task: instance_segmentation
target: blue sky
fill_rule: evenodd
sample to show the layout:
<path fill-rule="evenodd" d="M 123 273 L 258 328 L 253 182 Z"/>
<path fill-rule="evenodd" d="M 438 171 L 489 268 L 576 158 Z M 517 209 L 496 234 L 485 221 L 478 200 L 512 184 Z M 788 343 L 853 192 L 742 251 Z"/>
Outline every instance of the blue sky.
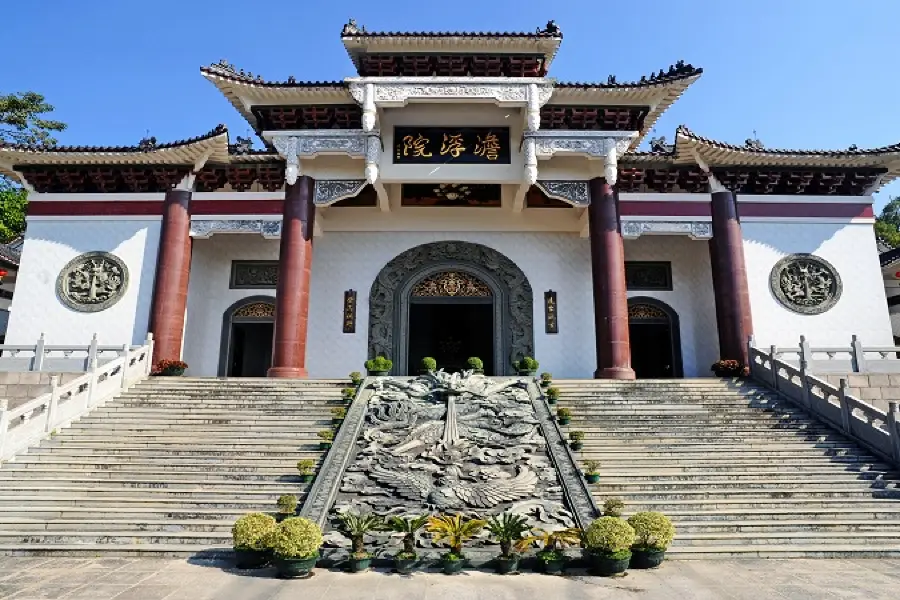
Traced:
<path fill-rule="evenodd" d="M 0 92 L 33 90 L 44 94 L 57 107 L 56 116 L 71 126 L 59 139 L 64 144 L 134 144 L 148 131 L 162 141 L 195 136 L 225 122 L 234 136 L 247 133 L 248 125 L 198 72 L 199 67 L 222 59 L 270 79 L 335 80 L 352 74 L 352 66 L 339 41 L 339 30 L 351 15 L 371 30 L 533 30 L 552 17 L 561 26 L 565 38 L 550 75 L 562 80 L 599 81 L 614 73 L 620 81 L 637 79 L 681 59 L 704 68 L 704 75 L 656 124 L 656 134 L 673 138 L 675 128 L 682 122 L 701 135 L 739 144 L 755 132 L 768 147 L 815 148 L 877 147 L 900 142 L 900 81 L 895 66 L 900 0 L 645 0 L 641 1 L 573 0 L 538 2 L 533 0 L 375 1 L 342 0 L 338 2 L 202 0 L 31 0 L 4 3 L 3 18 L 15 41 L 6 51 L 0 73 Z M 879 209 L 889 195 L 900 195 L 900 182 L 895 182 L 876 197 Z"/>

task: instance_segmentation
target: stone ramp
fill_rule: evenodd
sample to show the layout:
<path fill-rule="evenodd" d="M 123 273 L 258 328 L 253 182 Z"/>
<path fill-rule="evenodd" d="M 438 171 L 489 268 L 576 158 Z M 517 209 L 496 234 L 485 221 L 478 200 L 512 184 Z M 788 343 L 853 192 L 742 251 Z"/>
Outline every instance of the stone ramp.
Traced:
<path fill-rule="evenodd" d="M 671 558 L 900 557 L 900 492 L 897 488 L 898 469 L 859 448 L 855 443 L 811 418 L 793 404 L 756 384 L 709 379 L 625 381 L 560 380 L 553 383 L 562 391 L 559 405 L 572 408 L 573 420 L 563 431 L 582 430 L 587 435 L 578 459 L 596 459 L 602 462 L 600 483 L 590 486 L 598 506 L 608 497 L 620 497 L 626 504 L 625 516 L 641 510 L 658 510 L 672 517 L 679 532 L 671 550 Z"/>
<path fill-rule="evenodd" d="M 304 457 L 321 462 L 317 431 L 331 427 L 330 409 L 341 404 L 341 389 L 348 384 L 339 380 L 303 381 L 253 379 L 150 378 L 0 468 L 0 554 L 79 554 L 179 556 L 230 550 L 232 522 L 243 513 L 258 510 L 272 512 L 280 494 L 295 494 L 302 504 L 310 484 L 300 483 L 295 463 Z"/>

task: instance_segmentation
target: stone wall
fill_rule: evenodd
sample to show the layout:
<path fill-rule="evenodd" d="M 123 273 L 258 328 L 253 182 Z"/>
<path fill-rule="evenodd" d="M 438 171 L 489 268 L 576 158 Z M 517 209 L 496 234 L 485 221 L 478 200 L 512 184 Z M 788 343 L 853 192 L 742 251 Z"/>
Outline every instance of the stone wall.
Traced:
<path fill-rule="evenodd" d="M 900 374 L 848 373 L 850 374 L 832 374 L 820 376 L 835 387 L 839 387 L 840 379 L 846 379 L 848 387 L 847 393 L 868 403 L 882 410 L 887 410 L 889 401 L 900 402 Z"/>
<path fill-rule="evenodd" d="M 9 409 L 13 409 L 37 397 L 50 391 L 50 376 L 59 375 L 61 384 L 65 384 L 81 376 L 83 373 L 59 373 L 37 372 L 0 372 L 0 398 L 9 399 Z"/>

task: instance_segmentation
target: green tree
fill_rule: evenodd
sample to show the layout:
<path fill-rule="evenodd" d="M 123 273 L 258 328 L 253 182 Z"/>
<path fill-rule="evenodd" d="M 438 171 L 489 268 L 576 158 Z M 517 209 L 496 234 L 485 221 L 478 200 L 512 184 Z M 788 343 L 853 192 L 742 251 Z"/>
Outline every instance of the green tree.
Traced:
<path fill-rule="evenodd" d="M 52 134 L 66 129 L 66 123 L 46 118 L 46 115 L 54 110 L 53 106 L 46 102 L 43 95 L 33 92 L 25 92 L 5 95 L 0 94 L 0 144 L 5 143 L 24 144 L 49 147 L 57 143 Z M 27 205 L 27 191 L 10 178 L 0 175 L 0 241 L 6 242 L 22 234 L 25 229 L 25 217 Z"/>
<path fill-rule="evenodd" d="M 876 220 L 875 229 L 876 236 L 882 239 L 893 247 L 900 247 L 900 195 L 890 199 Z"/>

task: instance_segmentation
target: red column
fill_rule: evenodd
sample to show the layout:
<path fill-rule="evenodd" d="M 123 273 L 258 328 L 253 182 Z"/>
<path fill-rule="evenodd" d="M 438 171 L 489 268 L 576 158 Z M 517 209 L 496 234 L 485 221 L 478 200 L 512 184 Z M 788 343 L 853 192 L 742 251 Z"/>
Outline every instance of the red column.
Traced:
<path fill-rule="evenodd" d="M 268 377 L 295 378 L 306 378 L 305 355 L 307 336 L 310 280 L 312 256 L 312 242 L 315 212 L 313 201 L 314 179 L 302 175 L 294 185 L 287 185 L 283 211 L 283 221 L 280 245 L 279 274 L 276 296 L 275 328 L 272 366 L 268 372 Z"/>
<path fill-rule="evenodd" d="M 591 251 L 597 366 L 594 377 L 608 379 L 635 379 L 635 374 L 631 367 L 628 313 L 623 240 L 620 231 L 617 199 L 611 186 L 602 178 L 595 178 L 590 181 L 591 202 L 588 208 Z"/>
<path fill-rule="evenodd" d="M 153 362 L 164 359 L 179 360 L 181 356 L 191 257 L 190 218 L 191 191 L 173 189 L 166 192 L 165 198 L 152 305 L 150 319 L 150 329 L 153 333 L 155 340 Z"/>
<path fill-rule="evenodd" d="M 710 241 L 710 256 L 719 334 L 720 358 L 740 360 L 744 365 L 748 365 L 748 340 L 752 332 L 752 322 L 741 229 L 736 210 L 736 205 L 732 193 L 728 191 L 711 193 L 712 225 L 713 237 Z"/>

